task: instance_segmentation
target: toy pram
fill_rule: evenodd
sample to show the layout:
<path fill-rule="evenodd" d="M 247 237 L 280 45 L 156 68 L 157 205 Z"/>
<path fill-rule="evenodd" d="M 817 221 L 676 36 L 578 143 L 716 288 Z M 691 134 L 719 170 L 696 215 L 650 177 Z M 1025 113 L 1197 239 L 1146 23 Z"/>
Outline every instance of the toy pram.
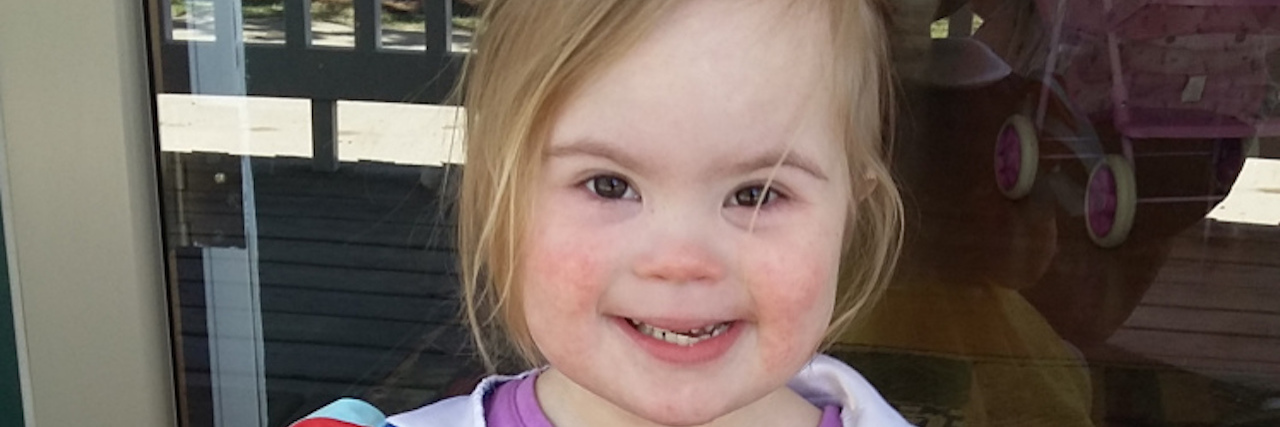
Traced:
<path fill-rule="evenodd" d="M 996 183 L 1005 196 L 1016 200 L 1031 192 L 1040 158 L 1038 139 L 1064 142 L 1074 153 L 1055 157 L 1082 159 L 1090 172 L 1084 190 L 1084 216 L 1090 238 L 1102 248 L 1120 245 L 1131 231 L 1138 202 L 1157 203 L 1221 200 L 1222 195 L 1139 197 L 1134 175 L 1135 139 L 1213 139 L 1213 151 L 1176 154 L 1211 155 L 1214 179 L 1220 188 L 1229 188 L 1248 153 L 1257 149 L 1258 137 L 1280 135 L 1280 115 L 1270 114 L 1276 98 L 1268 73 L 1267 53 L 1280 45 L 1280 0 L 1035 0 L 1050 40 L 1041 83 L 1018 113 L 1008 118 L 997 137 L 995 156 Z M 1121 154 L 1107 154 L 1103 148 L 1095 124 L 1109 120 L 1121 136 Z"/>

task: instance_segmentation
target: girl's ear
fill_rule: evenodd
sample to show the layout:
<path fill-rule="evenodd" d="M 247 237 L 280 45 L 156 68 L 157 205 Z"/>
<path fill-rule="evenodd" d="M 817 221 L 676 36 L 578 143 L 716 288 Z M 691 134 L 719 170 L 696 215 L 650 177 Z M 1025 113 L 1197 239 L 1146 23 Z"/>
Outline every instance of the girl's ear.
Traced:
<path fill-rule="evenodd" d="M 859 204 L 868 198 L 881 183 L 876 174 L 870 170 L 866 170 L 860 178 L 855 180 L 852 184 L 854 188 L 855 203 Z"/>

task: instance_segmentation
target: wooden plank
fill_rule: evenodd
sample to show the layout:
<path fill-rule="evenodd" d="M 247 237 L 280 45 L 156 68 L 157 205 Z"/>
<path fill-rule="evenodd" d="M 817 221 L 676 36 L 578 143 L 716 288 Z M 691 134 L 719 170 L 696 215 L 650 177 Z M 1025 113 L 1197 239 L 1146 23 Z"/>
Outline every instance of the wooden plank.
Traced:
<path fill-rule="evenodd" d="M 446 276 L 378 270 L 354 269 L 323 266 L 308 266 L 284 264 L 272 264 L 259 274 L 264 287 L 296 288 L 335 291 L 351 291 L 374 295 L 382 295 L 398 297 L 421 297 L 437 299 L 453 298 L 458 288 L 458 280 L 456 276 Z"/>
<path fill-rule="evenodd" d="M 303 343 L 270 343 L 265 349 L 267 379 L 280 378 L 301 380 L 334 382 L 364 385 L 379 384 L 382 379 L 387 377 L 398 364 L 412 356 L 429 362 L 422 364 L 427 368 L 404 382 L 407 386 L 427 389 L 436 388 L 466 366 L 465 359 L 451 354 L 432 353 L 412 354 L 404 351 L 371 349 Z M 192 340 L 190 351 L 199 351 L 208 341 Z M 207 365 L 191 364 L 188 370 L 207 371 Z"/>
<path fill-rule="evenodd" d="M 373 295 L 357 292 L 320 291 L 304 289 L 263 288 L 259 294 L 263 313 L 280 313 L 324 315 L 342 318 L 433 323 L 455 323 L 458 318 L 459 308 L 457 299 L 419 298 L 399 296 Z M 204 291 L 198 284 L 184 283 L 180 285 L 179 296 L 183 302 L 183 309 L 204 307 L 202 303 L 194 300 L 193 295 Z"/>
<path fill-rule="evenodd" d="M 315 196 L 330 198 L 367 200 L 374 203 L 389 202 L 394 205 L 414 200 L 405 198 L 409 195 L 436 196 L 417 199 L 425 203 L 439 202 L 438 194 L 421 187 L 420 180 L 424 168 L 443 169 L 443 166 L 400 165 L 391 163 L 363 161 L 343 163 L 344 169 L 335 173 L 313 171 L 310 158 L 271 157 L 266 158 L 253 158 L 251 162 L 255 183 L 255 193 L 260 195 Z M 238 166 L 239 157 L 225 154 L 213 153 L 179 153 L 185 175 L 192 177 L 183 190 L 193 192 L 214 191 L 224 185 L 208 177 L 220 172 L 226 173 L 227 165 Z"/>
<path fill-rule="evenodd" d="M 1212 287 L 1228 293 L 1233 286 L 1258 287 L 1280 286 L 1280 267 L 1251 264 L 1197 262 L 1179 259 L 1167 261 L 1161 270 L 1155 282 L 1159 284 L 1171 284 L 1194 285 Z"/>
<path fill-rule="evenodd" d="M 1158 365 L 1149 365 L 1142 368 L 1157 370 L 1170 373 L 1175 372 L 1188 372 L 1222 382 L 1230 384 L 1233 388 L 1238 387 L 1244 389 L 1257 389 L 1251 392 L 1261 395 L 1280 392 L 1280 364 L 1276 364 L 1250 361 L 1226 360 L 1177 355 L 1173 356 L 1158 356 Z"/>
<path fill-rule="evenodd" d="M 321 241 L 310 241 L 299 239 L 279 239 L 271 237 L 259 237 L 259 261 L 263 264 L 285 264 L 305 266 L 323 266 L 350 269 L 392 271 L 446 276 L 454 274 L 456 267 L 455 255 L 451 250 L 443 249 L 398 247 L 394 246 L 356 245 L 339 242 Z"/>
<path fill-rule="evenodd" d="M 1243 240 L 1237 240 L 1230 244 L 1210 245 L 1203 245 L 1192 247 L 1178 245 L 1174 247 L 1169 256 L 1170 260 L 1182 260 L 1215 263 L 1253 265 L 1276 267 L 1280 267 L 1280 256 L 1277 255 L 1275 245 L 1262 242 L 1254 242 Z"/>
<path fill-rule="evenodd" d="M 260 242 L 261 251 L 259 260 L 264 264 L 278 263 L 308 266 L 330 266 L 351 269 L 381 270 L 445 276 L 456 274 L 456 263 L 452 251 L 424 249 L 419 250 L 394 247 L 364 245 L 359 246 L 319 241 L 306 241 L 295 239 L 285 240 L 262 238 Z"/>
<path fill-rule="evenodd" d="M 452 228 L 455 224 L 450 211 L 442 212 L 436 197 L 425 193 L 409 193 L 400 195 L 396 200 L 385 198 L 378 200 L 354 197 L 296 196 L 276 194 L 265 194 L 258 192 L 258 215 L 261 220 L 277 219 L 286 221 L 292 218 L 307 218 L 362 221 L 417 225 L 432 225 Z M 236 208 L 228 204 L 225 196 L 218 193 L 189 191 L 183 194 L 187 203 L 185 210 L 188 214 L 233 215 Z M 163 194 L 166 199 L 177 198 L 176 191 Z M 176 213 L 171 206 L 168 213 Z"/>
<path fill-rule="evenodd" d="M 323 314 L 303 314 L 266 311 L 262 314 L 264 339 L 269 343 L 306 343 L 388 350 L 409 348 L 420 337 L 433 333 L 433 341 L 425 344 L 425 348 L 447 353 L 460 351 L 468 339 L 466 329 L 454 319 L 448 322 L 413 322 L 397 320 L 377 320 L 339 317 Z M 191 323 L 183 332 L 183 336 L 207 339 L 207 329 L 199 324 Z M 182 315 L 183 321 L 202 319 L 206 312 L 203 307 L 184 307 Z"/>
<path fill-rule="evenodd" d="M 426 250 L 408 250 L 403 248 L 372 246 L 358 246 L 324 242 L 301 242 L 294 240 L 285 240 L 261 238 L 259 242 L 260 248 L 260 262 L 265 263 L 283 263 L 309 265 L 327 265 L 339 267 L 358 268 L 439 274 L 451 274 L 456 267 L 453 252 Z"/>
<path fill-rule="evenodd" d="M 1162 284 L 1151 287 L 1143 296 L 1141 304 L 1174 307 L 1191 307 L 1207 309 L 1228 310 L 1272 314 L 1280 314 L 1280 287 L 1262 286 L 1232 286 L 1228 288 L 1221 288 L 1214 286 L 1200 285 Z"/>
<path fill-rule="evenodd" d="M 1189 361 L 1194 360 L 1198 364 L 1188 367 L 1203 369 L 1225 369 L 1242 364 L 1250 369 L 1256 365 L 1256 369 L 1280 373 L 1280 339 L 1269 339 L 1202 333 L 1178 332 L 1138 329 L 1126 327 L 1117 331 L 1107 342 L 1145 356 L 1164 360 L 1170 358 Z"/>
<path fill-rule="evenodd" d="M 433 224 L 427 218 L 418 223 L 392 222 L 382 221 L 376 217 L 361 220 L 321 218 L 293 217 L 278 215 L 266 215 L 258 212 L 258 238 L 283 240 L 318 241 L 355 245 L 399 247 L 415 250 L 427 249 L 440 250 L 453 250 L 452 237 L 454 231 L 451 227 Z M 192 234 L 208 233 L 203 224 L 220 224 L 238 219 L 233 213 L 213 214 L 192 212 L 185 216 Z"/>
<path fill-rule="evenodd" d="M 422 273 L 324 266 L 272 263 L 260 268 L 259 278 L 261 286 L 265 287 L 347 292 L 357 292 L 366 294 L 402 297 L 452 298 L 457 288 L 457 277 L 450 275 L 434 275 Z M 200 286 L 202 278 L 199 270 L 188 268 L 176 268 L 173 279 L 191 286 Z M 175 261 L 199 261 L 199 259 L 185 254 L 184 257 L 176 257 Z M 199 301 L 203 301 L 203 295 L 193 295 Z"/>
<path fill-rule="evenodd" d="M 295 290 L 268 289 L 263 289 L 261 298 L 265 312 L 313 313 L 356 319 L 417 321 L 436 323 L 451 323 L 456 321 L 458 310 L 457 301 L 450 299 L 413 299 L 354 293 Z"/>
<path fill-rule="evenodd" d="M 1280 339 L 1280 313 L 1274 314 L 1206 309 L 1140 305 L 1124 323 L 1124 327 L 1146 330 L 1158 330 L 1172 332 L 1189 332 L 1272 339 Z"/>
<path fill-rule="evenodd" d="M 1170 260 L 1196 261 L 1214 264 L 1229 264 L 1280 267 L 1280 227 L 1268 227 L 1253 225 L 1225 223 L 1208 220 L 1204 220 L 1197 226 L 1189 228 L 1171 242 Z M 1273 279 L 1270 283 L 1280 283 L 1280 279 Z"/>
<path fill-rule="evenodd" d="M 439 329 L 456 329 L 461 327 L 455 322 L 431 322 L 340 317 L 325 314 L 264 311 L 262 315 L 264 320 L 263 335 L 268 342 L 308 343 L 382 349 L 387 350 L 401 348 L 408 339 Z M 207 312 L 204 307 L 192 306 L 183 308 L 181 315 L 184 322 L 203 318 Z M 185 336 L 207 339 L 207 327 L 192 323 L 182 331 Z M 440 349 L 455 348 L 442 339 Z M 458 335 L 442 334 L 451 338 L 465 338 Z"/>

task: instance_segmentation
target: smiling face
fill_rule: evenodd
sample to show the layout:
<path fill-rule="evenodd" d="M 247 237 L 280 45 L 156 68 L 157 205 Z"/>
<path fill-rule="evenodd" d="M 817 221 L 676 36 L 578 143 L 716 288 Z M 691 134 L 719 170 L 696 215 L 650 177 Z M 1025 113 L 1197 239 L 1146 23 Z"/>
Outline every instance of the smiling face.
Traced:
<path fill-rule="evenodd" d="M 566 378 L 581 394 L 549 394 L 541 403 L 554 420 L 565 399 L 623 409 L 624 413 L 662 424 L 703 423 L 785 392 L 785 384 L 814 355 L 832 315 L 844 228 L 849 210 L 850 178 L 831 100 L 830 33 L 821 15 L 780 2 L 690 1 L 682 3 L 629 52 L 581 87 L 561 110 L 552 130 L 534 192 L 518 282 L 528 329 L 538 349 L 554 369 L 547 377 Z"/>

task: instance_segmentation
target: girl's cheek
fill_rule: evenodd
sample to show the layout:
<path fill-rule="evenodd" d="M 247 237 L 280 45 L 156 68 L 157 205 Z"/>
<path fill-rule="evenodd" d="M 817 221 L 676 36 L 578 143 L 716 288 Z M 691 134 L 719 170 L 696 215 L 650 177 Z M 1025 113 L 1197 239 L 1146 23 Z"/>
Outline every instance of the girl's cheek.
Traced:
<path fill-rule="evenodd" d="M 595 281 L 591 279 L 600 275 L 601 267 L 596 255 L 598 251 L 585 242 L 575 242 L 567 241 L 559 245 L 547 245 L 537 248 L 537 252 L 531 255 L 528 267 L 529 274 L 539 282 L 544 282 L 543 286 L 556 287 L 577 287 L 586 286 Z"/>
<path fill-rule="evenodd" d="M 764 352 L 762 359 L 767 366 L 775 368 L 788 366 L 795 363 L 797 358 L 807 359 L 820 342 L 831 318 L 835 299 L 838 253 L 832 257 L 827 244 L 806 250 L 776 251 L 763 251 L 748 257 L 746 279 L 753 298 L 758 307 L 761 347 Z"/>
<path fill-rule="evenodd" d="M 599 292 L 598 288 L 604 283 L 606 268 L 598 233 L 571 215 L 555 212 L 545 212 L 538 215 L 548 220 L 533 222 L 534 229 L 529 240 L 521 280 L 530 300 L 536 299 L 545 304 L 551 304 L 562 310 L 579 310 L 592 309 L 594 303 L 592 295 Z"/>

